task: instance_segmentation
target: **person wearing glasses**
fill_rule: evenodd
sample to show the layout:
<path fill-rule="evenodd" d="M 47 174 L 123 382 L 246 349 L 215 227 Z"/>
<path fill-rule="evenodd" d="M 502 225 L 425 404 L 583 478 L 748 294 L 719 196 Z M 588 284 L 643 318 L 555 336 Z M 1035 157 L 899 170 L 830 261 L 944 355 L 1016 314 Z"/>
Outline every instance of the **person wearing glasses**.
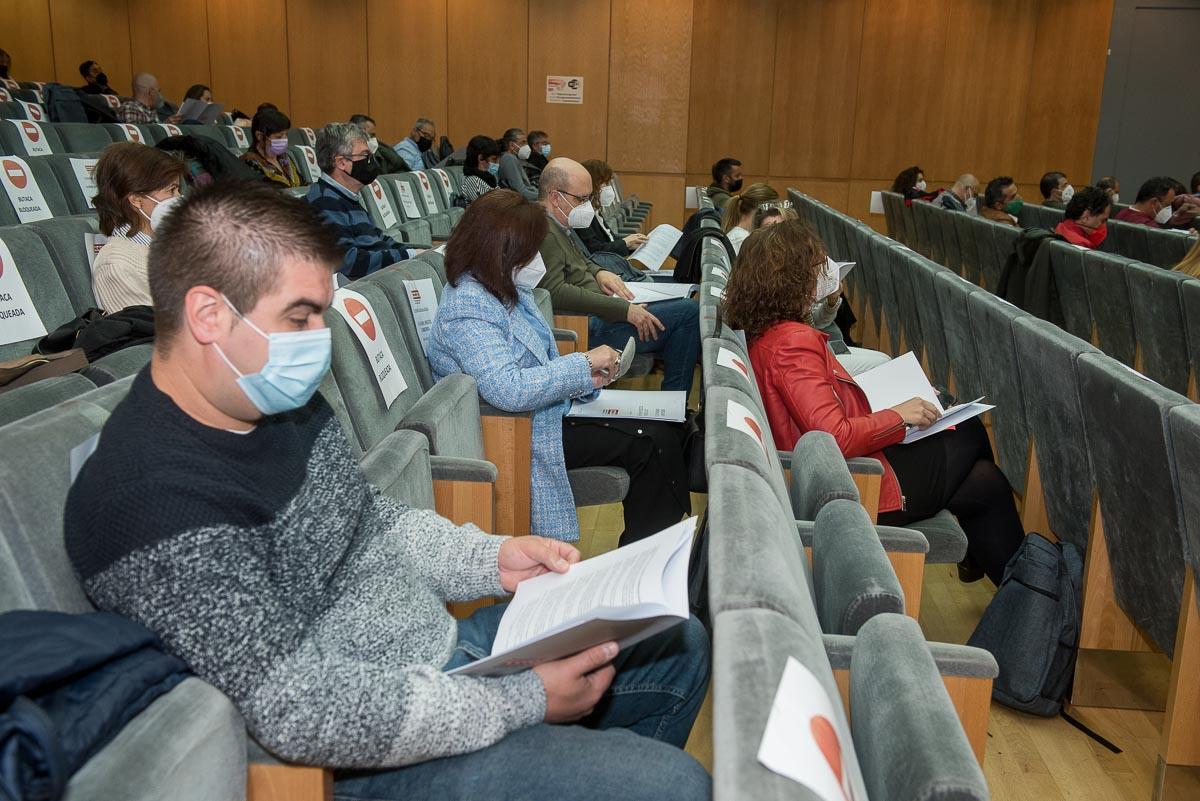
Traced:
<path fill-rule="evenodd" d="M 367 136 L 360 126 L 349 123 L 330 123 L 317 133 L 316 154 L 322 176 L 309 187 L 306 199 L 319 213 L 326 223 L 338 231 L 338 245 L 345 250 L 340 270 L 348 279 L 353 280 L 408 258 L 407 249 L 376 227 L 359 201 L 360 189 L 378 179 L 379 172 L 371 154 Z"/>
<path fill-rule="evenodd" d="M 656 353 L 664 362 L 663 390 L 690 391 L 700 348 L 698 304 L 691 299 L 674 299 L 645 304 L 632 303 L 634 296 L 623 280 L 588 257 L 588 250 L 574 230 L 589 228 L 596 213 L 591 201 L 592 181 L 588 172 L 580 163 L 564 158 L 555 158 L 548 163 L 539 182 L 539 200 L 551 222 L 540 250 L 546 266 L 546 274 L 539 285 L 550 293 L 555 314 L 588 314 L 589 348 L 605 345 L 621 349 L 631 336 L 635 339 L 638 353 Z"/>

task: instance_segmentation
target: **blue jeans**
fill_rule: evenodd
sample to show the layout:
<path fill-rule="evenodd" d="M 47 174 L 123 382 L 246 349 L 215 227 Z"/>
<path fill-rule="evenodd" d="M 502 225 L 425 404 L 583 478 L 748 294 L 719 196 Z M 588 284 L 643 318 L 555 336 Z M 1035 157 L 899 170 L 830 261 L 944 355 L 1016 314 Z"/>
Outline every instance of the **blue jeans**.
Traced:
<path fill-rule="evenodd" d="M 691 299 L 675 299 L 649 303 L 646 308 L 658 318 L 665 328 L 656 339 L 641 341 L 635 328 L 627 322 L 606 322 L 595 316 L 589 316 L 589 348 L 607 345 L 617 350 L 623 349 L 630 337 L 634 337 L 637 353 L 659 353 L 664 361 L 664 378 L 661 389 L 690 391 L 693 381 L 694 370 L 701 348 L 698 320 L 699 304 Z"/>
<path fill-rule="evenodd" d="M 393 801 L 427 799 L 579 799 L 583 801 L 618 798 L 634 801 L 664 801 L 711 798 L 711 780 L 706 772 L 683 748 L 708 686 L 710 657 L 707 633 L 694 618 L 618 654 L 616 677 L 594 712 L 576 725 L 540 724 L 513 732 L 489 747 L 468 754 L 437 759 L 395 770 L 338 773 L 335 782 L 335 798 L 344 801 Z M 445 671 L 489 654 L 505 604 L 482 608 L 459 623 L 457 645 Z"/>

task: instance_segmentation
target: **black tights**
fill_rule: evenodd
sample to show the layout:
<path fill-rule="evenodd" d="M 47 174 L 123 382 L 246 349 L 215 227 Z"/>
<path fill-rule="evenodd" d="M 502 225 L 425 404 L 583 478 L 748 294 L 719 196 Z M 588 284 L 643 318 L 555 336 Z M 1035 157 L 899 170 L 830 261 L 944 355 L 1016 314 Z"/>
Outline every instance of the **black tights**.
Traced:
<path fill-rule="evenodd" d="M 1024 538 L 1024 530 L 1007 480 L 995 463 L 986 431 L 978 417 L 949 430 L 908 445 L 889 446 L 884 452 L 898 479 L 905 502 L 905 509 L 879 514 L 880 525 L 902 526 L 931 517 L 946 508 L 957 517 L 968 538 L 968 555 L 995 584 L 1000 584 L 1005 566 Z"/>

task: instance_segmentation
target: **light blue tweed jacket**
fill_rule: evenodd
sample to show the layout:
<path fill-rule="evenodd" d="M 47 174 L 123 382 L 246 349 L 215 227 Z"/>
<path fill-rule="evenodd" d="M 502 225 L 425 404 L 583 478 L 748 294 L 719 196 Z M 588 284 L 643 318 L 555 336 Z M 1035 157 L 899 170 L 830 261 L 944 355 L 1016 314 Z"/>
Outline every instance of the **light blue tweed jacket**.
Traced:
<path fill-rule="evenodd" d="M 562 420 L 572 398 L 589 398 L 594 392 L 590 369 L 582 354 L 561 355 L 529 289 L 518 288 L 520 306 L 544 327 L 541 335 L 517 308 L 510 309 L 470 276 L 461 279 L 457 288 L 446 284 L 430 337 L 428 357 L 436 379 L 458 371 L 474 377 L 484 402 L 508 412 L 532 412 L 532 441 L 531 530 L 533 534 L 568 541 L 579 539 L 578 519 L 566 471 L 562 440 Z M 543 337 L 549 336 L 548 347 Z"/>

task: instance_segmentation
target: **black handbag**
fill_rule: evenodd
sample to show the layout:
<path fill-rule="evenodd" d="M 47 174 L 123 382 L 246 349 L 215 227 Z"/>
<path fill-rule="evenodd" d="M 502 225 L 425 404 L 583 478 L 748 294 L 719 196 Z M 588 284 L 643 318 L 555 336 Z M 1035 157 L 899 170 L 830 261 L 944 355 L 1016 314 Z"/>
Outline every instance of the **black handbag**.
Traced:
<path fill-rule="evenodd" d="M 683 456 L 690 491 L 696 493 L 708 493 L 708 484 L 705 463 L 704 440 L 704 421 L 703 412 L 689 409 L 684 420 L 683 448 Z"/>

